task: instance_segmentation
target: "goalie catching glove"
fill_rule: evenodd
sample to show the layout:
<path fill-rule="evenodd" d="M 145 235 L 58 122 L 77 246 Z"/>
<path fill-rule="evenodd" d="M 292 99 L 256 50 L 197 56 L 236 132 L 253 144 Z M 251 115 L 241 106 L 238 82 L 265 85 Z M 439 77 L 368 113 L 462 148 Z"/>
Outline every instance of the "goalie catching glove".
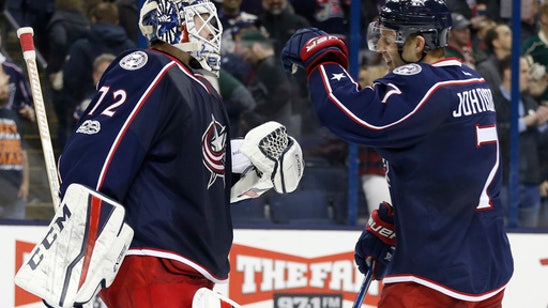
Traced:
<path fill-rule="evenodd" d="M 355 260 L 360 272 L 365 274 L 369 267 L 373 267 L 373 275 L 374 279 L 379 280 L 383 279 L 388 265 L 392 258 L 396 243 L 396 237 L 393 216 L 393 207 L 387 202 L 382 202 L 379 207 L 372 212 L 365 230 L 362 233 L 355 247 Z"/>
<path fill-rule="evenodd" d="M 15 277 L 15 283 L 22 288 L 40 297 L 51 307 L 72 307 L 89 302 L 98 292 L 102 288 L 110 286 L 116 275 L 133 237 L 133 230 L 124 221 L 125 210 L 120 204 L 84 186 L 77 184 L 71 184 L 67 189 L 63 199 L 52 221 L 48 227 L 48 231 L 42 241 L 34 247 L 27 262 L 22 265 Z"/>
<path fill-rule="evenodd" d="M 304 172 L 304 162 L 301 147 L 295 139 L 287 135 L 286 128 L 279 123 L 271 121 L 256 127 L 249 131 L 241 142 L 236 143 L 232 142 L 233 150 L 233 166 L 242 166 L 242 155 L 249 160 L 250 164 L 242 173 L 240 180 L 234 184 L 231 190 L 231 202 L 237 202 L 248 198 L 257 197 L 272 188 L 279 193 L 289 193 L 296 190 Z"/>

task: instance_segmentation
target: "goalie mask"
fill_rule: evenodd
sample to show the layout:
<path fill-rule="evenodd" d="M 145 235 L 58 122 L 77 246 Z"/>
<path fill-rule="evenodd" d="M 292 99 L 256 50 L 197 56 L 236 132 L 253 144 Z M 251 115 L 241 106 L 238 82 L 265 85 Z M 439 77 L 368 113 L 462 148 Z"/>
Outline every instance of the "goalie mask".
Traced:
<path fill-rule="evenodd" d="M 142 33 L 150 43 L 157 41 L 163 41 L 189 53 L 200 62 L 202 68 L 217 76 L 220 69 L 221 61 L 221 44 L 222 26 L 217 14 L 214 4 L 207 0 L 146 0 L 141 9 L 140 14 L 139 26 Z"/>
<path fill-rule="evenodd" d="M 410 35 L 415 34 L 421 35 L 425 40 L 425 51 L 437 49 L 448 45 L 448 36 L 452 23 L 451 15 L 444 1 L 442 0 L 388 0 L 381 10 L 379 18 L 375 21 L 369 24 L 367 36 L 368 48 L 373 51 L 382 52 L 378 47 L 377 43 L 381 37 L 387 37 L 395 43 L 400 51 Z"/>

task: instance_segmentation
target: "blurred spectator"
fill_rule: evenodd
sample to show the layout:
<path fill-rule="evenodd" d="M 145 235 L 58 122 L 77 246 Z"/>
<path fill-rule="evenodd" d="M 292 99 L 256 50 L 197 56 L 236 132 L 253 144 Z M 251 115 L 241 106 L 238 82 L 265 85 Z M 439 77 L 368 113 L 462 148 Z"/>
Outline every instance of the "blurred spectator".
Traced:
<path fill-rule="evenodd" d="M 221 60 L 222 62 L 222 68 L 233 76 L 241 82 L 242 84 L 247 85 L 252 75 L 253 70 L 250 63 L 246 61 L 240 53 L 236 52 L 225 52 Z"/>
<path fill-rule="evenodd" d="M 49 47 L 50 52 L 47 60 L 48 64 L 46 71 L 51 87 L 51 99 L 57 119 L 56 140 L 64 140 L 66 137 L 66 131 L 68 127 L 67 99 L 64 95 L 63 88 L 63 74 L 62 67 L 71 45 L 78 39 L 84 37 L 89 28 L 89 22 L 84 12 L 84 4 L 83 0 L 56 0 L 56 9 L 47 27 L 46 31 L 48 35 Z"/>
<path fill-rule="evenodd" d="M 226 106 L 227 112 L 231 125 L 231 130 L 232 138 L 240 137 L 245 135 L 239 130 L 240 121 L 242 114 L 250 112 L 255 109 L 256 103 L 251 93 L 244 84 L 226 70 L 222 69 L 221 68 L 218 80 L 219 86 L 219 91 Z"/>
<path fill-rule="evenodd" d="M 41 54 L 45 57 L 46 59 L 49 53 L 48 46 L 48 40 L 46 31 L 47 25 L 55 9 L 54 0 L 8 0 L 4 2 L 6 7 L 20 27 L 29 26 L 33 28 L 34 32 L 34 39 L 36 47 Z"/>
<path fill-rule="evenodd" d="M 528 63 L 530 68 L 530 80 L 528 89 L 528 93 L 532 96 L 540 103 L 540 98 L 543 94 L 548 88 L 548 76 L 546 73 L 546 67 L 538 63 L 534 62 L 533 58 L 529 55 L 524 56 Z"/>
<path fill-rule="evenodd" d="M 53 88 L 58 90 L 62 88 L 62 77 L 61 70 L 70 46 L 78 39 L 84 36 L 89 27 L 89 22 L 84 12 L 84 5 L 83 0 L 55 0 L 56 9 L 46 28 L 49 45 L 49 50 L 52 51 L 47 59 L 48 65 L 46 71 L 48 77 L 52 83 Z"/>
<path fill-rule="evenodd" d="M 32 105 L 33 103 L 30 88 L 26 78 L 26 75 L 22 69 L 15 63 L 6 59 L 4 55 L 0 54 L 0 72 L 9 76 L 8 81 L 9 95 L 5 107 L 15 111 L 23 118 L 31 122 L 35 122 L 35 113 Z"/>
<path fill-rule="evenodd" d="M 234 57 L 230 57 L 225 59 L 224 55 L 234 53 L 236 44 L 240 39 L 241 33 L 247 30 L 258 29 L 262 31 L 265 36 L 269 36 L 265 28 L 261 26 L 257 16 L 246 12 L 240 9 L 243 0 L 226 0 L 221 3 L 218 13 L 220 19 L 223 26 L 222 45 L 223 65 L 230 65 L 234 63 L 227 64 L 229 61 L 236 60 L 241 61 L 241 59 L 237 59 Z M 240 74 L 236 71 L 242 67 L 232 70 L 232 67 L 225 66 L 224 68 L 234 75 L 238 75 Z M 235 66 L 241 66 L 236 64 L 235 64 Z"/>
<path fill-rule="evenodd" d="M 119 23 L 124 29 L 129 38 L 136 44 L 138 44 L 139 32 L 137 25 L 138 25 L 139 13 L 139 0 L 117 0 L 113 2 L 117 5 L 119 13 Z"/>
<path fill-rule="evenodd" d="M 485 43 L 490 54 L 486 60 L 478 64 L 477 71 L 486 81 L 493 93 L 498 89 L 502 80 L 502 76 L 500 75 L 498 66 L 499 60 L 504 58 L 510 55 L 512 50 L 512 33 L 510 27 L 505 24 L 497 24 L 496 26 L 488 30 L 484 39 Z"/>
<path fill-rule="evenodd" d="M 251 14 L 258 15 L 262 13 L 263 11 L 263 7 L 262 0 L 246 0 L 241 4 L 241 9 Z"/>
<path fill-rule="evenodd" d="M 242 0 L 224 0 L 221 4 L 218 12 L 219 18 L 223 26 L 223 30 L 227 31 L 231 28 L 237 26 L 238 24 L 242 24 L 255 25 L 258 19 L 257 15 L 251 14 L 241 10 Z"/>
<path fill-rule="evenodd" d="M 311 0 L 291 0 L 291 4 L 294 8 L 294 12 L 299 15 L 305 17 L 312 26 L 318 28 L 327 32 L 327 33 L 334 34 L 344 37 L 348 36 L 349 25 L 347 17 L 345 16 L 344 1 L 340 0 L 327 0 L 323 1 Z"/>
<path fill-rule="evenodd" d="M 26 203 L 29 191 L 29 169 L 27 152 L 23 137 L 23 129 L 19 117 L 16 112 L 7 107 L 10 95 L 9 76 L 3 72 L 0 72 L 0 188 L 0 218 L 9 219 L 24 219 Z"/>
<path fill-rule="evenodd" d="M 290 82 L 281 65 L 280 60 L 275 54 L 272 41 L 267 38 L 259 30 L 247 30 L 242 34 L 241 41 L 241 47 L 239 51 L 245 60 L 251 64 L 254 70 L 251 78 L 247 86 L 256 102 L 256 106 L 253 112 L 262 117 L 264 121 L 276 121 L 285 125 L 289 134 L 298 140 L 301 132 L 301 119 L 299 114 L 294 114 L 292 108 L 292 101 L 295 91 L 294 87 Z"/>
<path fill-rule="evenodd" d="M 539 140 L 540 148 L 539 152 L 539 156 L 541 160 L 541 179 L 542 181 L 540 185 L 541 203 L 541 215 L 539 218 L 539 227 L 548 228 L 548 128 L 542 132 L 541 139 Z"/>
<path fill-rule="evenodd" d="M 101 78 L 103 74 L 109 66 L 114 60 L 115 56 L 112 54 L 105 53 L 100 55 L 96 58 L 93 63 L 92 78 L 94 85 L 97 85 Z M 85 110 L 86 110 L 95 94 L 95 91 L 86 97 L 78 106 L 77 105 L 73 114 L 73 119 L 76 123 L 82 116 Z"/>
<path fill-rule="evenodd" d="M 245 60 L 239 48 L 241 48 L 241 37 L 242 33 L 248 30 L 258 30 L 254 23 L 249 23 L 244 21 L 240 21 L 228 29 L 223 29 L 222 44 L 221 43 L 222 49 L 222 69 L 237 79 L 242 85 L 247 85 L 252 75 L 253 68 L 249 62 Z M 267 36 L 265 29 L 263 35 Z"/>
<path fill-rule="evenodd" d="M 477 23 L 477 27 L 475 25 L 472 33 L 472 49 L 474 54 L 474 58 L 476 61 L 476 69 L 479 63 L 487 59 L 490 54 L 490 51 L 485 42 L 485 38 L 488 31 L 497 25 L 497 23 L 490 19 L 486 18 Z"/>
<path fill-rule="evenodd" d="M 530 55 L 535 63 L 537 63 L 545 68 L 548 66 L 548 42 L 546 38 L 548 37 L 548 1 L 543 3 L 540 7 L 539 12 L 540 23 L 540 28 L 539 32 L 535 35 L 526 40 L 522 43 L 521 50 L 522 55 Z M 545 90 L 539 99 L 544 102 L 548 102 L 548 90 Z"/>
<path fill-rule="evenodd" d="M 363 192 L 367 203 L 369 214 L 375 209 L 384 201 L 391 203 L 391 199 L 387 181 L 385 177 L 386 172 L 383 159 L 372 147 L 359 146 L 359 165 L 358 174 L 361 179 Z M 374 66 L 362 66 L 359 71 L 359 84 L 362 89 L 373 84 L 374 80 L 382 77 L 388 73 L 388 68 L 384 65 L 376 65 Z"/>
<path fill-rule="evenodd" d="M 119 18 L 117 6 L 113 3 L 101 2 L 92 9 L 90 13 L 91 28 L 85 37 L 77 40 L 71 47 L 69 51 L 69 55 L 63 66 L 63 90 L 67 98 L 65 109 L 71 111 L 67 114 L 71 114 L 74 109 L 84 98 L 95 90 L 95 86 L 92 77 L 93 62 L 98 55 L 105 53 L 110 53 L 116 55 L 127 49 L 135 48 L 136 44 L 128 37 L 125 31 L 119 24 Z M 60 132 L 65 135 L 59 139 L 60 145 L 62 147 L 66 138 L 66 132 Z"/>
<path fill-rule="evenodd" d="M 541 182 L 539 150 L 539 139 L 540 129 L 546 129 L 546 123 L 548 119 L 548 106 L 539 106 L 535 100 L 527 94 L 529 79 L 529 64 L 525 58 L 521 56 L 520 61 L 519 76 L 520 98 L 519 107 L 519 190 L 519 218 L 518 223 L 520 227 L 536 227 L 538 223 L 541 196 L 539 186 Z M 499 90 L 493 93 L 493 98 L 497 112 L 497 126 L 500 142 L 502 160 L 503 180 L 503 188 L 501 192 L 501 200 L 508 210 L 511 203 L 508 196 L 510 151 L 511 105 L 511 55 L 499 60 L 499 70 L 502 80 Z"/>
<path fill-rule="evenodd" d="M 460 60 L 466 65 L 472 68 L 475 68 L 475 60 L 473 56 L 472 44 L 471 37 L 471 22 L 462 15 L 463 14 L 456 13 L 451 13 L 452 18 L 453 26 L 450 31 L 448 45 L 446 49 L 446 57 L 452 57 L 456 58 Z"/>
<path fill-rule="evenodd" d="M 326 130 L 324 133 L 318 133 L 312 142 L 310 142 L 310 136 L 306 136 L 300 141 L 305 159 L 306 165 L 311 167 L 320 166 L 343 167 L 347 167 L 348 151 L 348 143 Z"/>
<path fill-rule="evenodd" d="M 471 3 L 473 7 L 473 3 L 469 1 L 457 0 L 446 0 L 447 8 L 448 6 L 449 11 L 463 15 L 465 18 L 469 19 L 473 17 Z"/>
<path fill-rule="evenodd" d="M 500 21 L 500 0 L 465 0 L 467 1 L 459 0 L 446 0 L 446 4 L 451 12 L 458 13 L 462 14 L 466 18 L 472 21 L 474 25 L 478 22 L 483 18 L 488 18 L 496 21 Z"/>
<path fill-rule="evenodd" d="M 521 0 L 521 6 L 522 9 L 521 14 L 521 29 L 520 36 L 521 42 L 525 41 L 537 34 L 540 28 L 538 16 L 541 0 Z"/>
<path fill-rule="evenodd" d="M 259 16 L 260 23 L 265 27 L 269 34 L 269 38 L 273 40 L 275 53 L 279 57 L 281 49 L 292 34 L 298 29 L 304 27 L 308 27 L 310 24 L 305 18 L 292 12 L 289 8 L 288 0 L 262 0 L 264 12 Z"/>
<path fill-rule="evenodd" d="M 281 49 L 289 38 L 297 29 L 310 26 L 309 22 L 303 17 L 291 11 L 291 7 L 288 0 L 262 0 L 264 12 L 258 18 L 269 34 L 269 38 L 273 41 L 274 45 L 275 56 L 278 61 L 280 54 Z M 307 85 L 307 79 L 304 70 L 298 70 L 296 74 L 288 76 L 291 83 L 297 91 L 291 94 L 293 97 L 292 105 L 293 113 L 301 117 L 306 111 L 310 109 L 311 104 L 309 98 L 309 93 Z M 297 121 L 306 123 L 311 117 L 305 116 L 304 120 L 300 119 Z"/>

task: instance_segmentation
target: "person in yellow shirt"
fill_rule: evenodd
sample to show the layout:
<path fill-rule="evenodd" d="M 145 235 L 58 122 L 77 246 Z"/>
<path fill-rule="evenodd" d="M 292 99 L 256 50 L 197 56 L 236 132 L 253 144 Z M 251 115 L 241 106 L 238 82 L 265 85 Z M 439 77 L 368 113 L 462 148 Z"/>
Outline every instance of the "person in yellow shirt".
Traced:
<path fill-rule="evenodd" d="M 0 188 L 0 219 L 24 219 L 26 203 L 29 191 L 29 170 L 26 146 L 23 139 L 23 130 L 21 120 L 19 115 L 8 107 L 9 95 L 9 76 L 0 70 Z"/>

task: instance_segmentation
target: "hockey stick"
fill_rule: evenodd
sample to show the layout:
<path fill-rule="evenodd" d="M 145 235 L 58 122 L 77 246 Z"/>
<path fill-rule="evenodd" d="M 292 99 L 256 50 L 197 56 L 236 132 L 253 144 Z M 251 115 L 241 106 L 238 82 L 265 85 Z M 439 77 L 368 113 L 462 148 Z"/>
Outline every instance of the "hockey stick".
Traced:
<path fill-rule="evenodd" d="M 357 294 L 357 296 L 352 307 L 353 308 L 360 308 L 364 299 L 370 284 L 372 280 L 372 267 L 371 265 L 365 275 L 364 279 L 361 285 L 360 289 Z"/>
<path fill-rule="evenodd" d="M 59 198 L 58 194 L 59 188 L 59 181 L 57 175 L 56 163 L 50 135 L 42 91 L 40 82 L 40 78 L 36 62 L 36 53 L 33 40 L 33 29 L 30 27 L 22 27 L 17 30 L 17 35 L 20 41 L 24 59 L 26 63 L 36 116 L 46 167 L 46 171 L 48 177 L 53 206 L 55 210 L 59 202 Z"/>

